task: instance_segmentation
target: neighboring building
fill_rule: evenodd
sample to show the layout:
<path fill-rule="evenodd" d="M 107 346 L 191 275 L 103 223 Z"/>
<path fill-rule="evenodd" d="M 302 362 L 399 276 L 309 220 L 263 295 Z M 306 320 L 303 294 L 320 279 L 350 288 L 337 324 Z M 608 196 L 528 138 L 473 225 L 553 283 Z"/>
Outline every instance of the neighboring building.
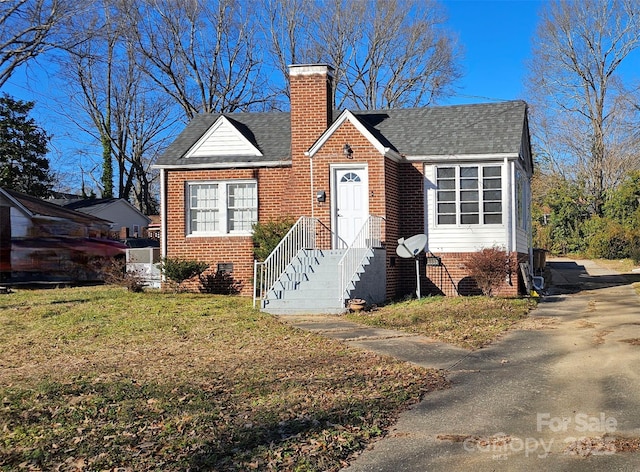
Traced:
<path fill-rule="evenodd" d="M 112 230 L 119 234 L 120 239 L 125 239 L 130 237 L 137 238 L 146 237 L 142 232 L 148 227 L 151 222 L 150 218 L 146 216 L 125 199 L 119 198 L 110 198 L 104 199 L 89 198 L 85 199 L 57 199 L 52 201 L 69 209 L 78 211 L 111 221 L 113 222 Z"/>
<path fill-rule="evenodd" d="M 415 290 L 415 262 L 397 257 L 398 239 L 426 233 L 428 258 L 419 260 L 424 293 L 466 293 L 474 289 L 464 262 L 482 247 L 501 246 L 513 256 L 512 271 L 500 292 L 505 295 L 517 295 L 524 286 L 516 261 L 531 260 L 530 181 L 533 171 L 526 103 L 522 101 L 413 109 L 333 112 L 333 69 L 324 65 L 295 65 L 290 67 L 291 112 L 204 114 L 196 117 L 156 162 L 161 174 L 162 255 L 208 261 L 213 269 L 230 273 L 247 295 L 252 293 L 253 280 L 257 278 L 261 307 L 273 313 L 343 311 L 347 299 L 359 296 L 373 303 L 405 295 Z M 253 266 L 252 224 L 284 217 L 306 217 L 299 221 L 275 263 Z"/>
<path fill-rule="evenodd" d="M 117 255 L 124 255 L 125 246 L 116 242 L 103 239 L 108 235 L 112 223 L 107 220 L 75 211 L 11 190 L 0 188 L 0 281 L 65 281 L 92 280 L 96 278 L 96 266 L 92 264 L 98 260 L 105 260 Z"/>
<path fill-rule="evenodd" d="M 160 215 L 148 215 L 151 221 L 147 228 L 147 237 L 160 241 L 161 222 Z"/>

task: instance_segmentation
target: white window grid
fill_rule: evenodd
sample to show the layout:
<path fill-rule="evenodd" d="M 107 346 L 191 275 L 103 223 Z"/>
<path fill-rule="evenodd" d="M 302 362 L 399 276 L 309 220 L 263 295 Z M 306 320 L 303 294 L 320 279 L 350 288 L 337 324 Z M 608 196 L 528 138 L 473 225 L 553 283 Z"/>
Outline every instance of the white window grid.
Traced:
<path fill-rule="evenodd" d="M 479 225 L 502 224 L 502 166 L 488 165 L 474 166 L 436 166 L 436 225 Z"/>
<path fill-rule="evenodd" d="M 187 234 L 199 236 L 207 235 L 242 234 L 251 234 L 253 224 L 257 222 L 257 183 L 253 181 L 233 181 L 199 182 L 187 182 L 188 203 L 187 212 Z"/>

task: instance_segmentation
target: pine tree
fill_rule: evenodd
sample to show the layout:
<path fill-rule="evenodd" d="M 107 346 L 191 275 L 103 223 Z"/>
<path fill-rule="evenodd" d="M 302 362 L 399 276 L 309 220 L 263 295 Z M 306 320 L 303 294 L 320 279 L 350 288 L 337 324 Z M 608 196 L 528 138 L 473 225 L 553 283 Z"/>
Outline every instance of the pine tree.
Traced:
<path fill-rule="evenodd" d="M 14 99 L 5 93 L 0 99 L 0 186 L 25 193 L 40 198 L 45 198 L 49 195 L 53 185 L 53 177 L 50 172 L 49 162 L 46 156 L 50 139 L 44 130 L 37 125 L 33 119 L 28 117 L 29 112 L 33 109 L 34 103 Z"/>

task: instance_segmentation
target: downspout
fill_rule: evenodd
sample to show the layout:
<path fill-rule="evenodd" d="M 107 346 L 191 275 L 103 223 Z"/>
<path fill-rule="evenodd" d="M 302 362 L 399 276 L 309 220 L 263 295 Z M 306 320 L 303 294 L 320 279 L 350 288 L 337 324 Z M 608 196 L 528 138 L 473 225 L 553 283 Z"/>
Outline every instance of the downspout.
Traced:
<path fill-rule="evenodd" d="M 313 220 L 314 216 L 314 207 L 315 207 L 314 203 L 315 199 L 314 190 L 314 184 L 313 163 L 313 159 L 309 152 L 305 152 L 305 155 L 309 157 L 310 173 L 310 181 L 311 203 L 311 217 Z"/>
<path fill-rule="evenodd" d="M 160 174 L 160 204 L 161 226 L 160 238 L 161 238 L 160 244 L 161 250 L 161 258 L 163 259 L 167 257 L 167 230 L 168 226 L 167 221 L 167 208 L 166 201 L 167 197 L 166 180 L 166 169 L 161 169 Z"/>

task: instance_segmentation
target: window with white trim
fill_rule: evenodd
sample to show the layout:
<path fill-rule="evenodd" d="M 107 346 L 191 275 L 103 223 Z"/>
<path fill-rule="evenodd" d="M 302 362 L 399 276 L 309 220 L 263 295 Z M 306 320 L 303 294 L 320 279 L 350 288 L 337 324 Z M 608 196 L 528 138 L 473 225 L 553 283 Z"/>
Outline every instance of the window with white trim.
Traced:
<path fill-rule="evenodd" d="M 502 189 L 501 166 L 444 166 L 436 168 L 436 220 L 438 225 L 450 225 L 457 224 L 461 225 L 502 224 Z"/>
<path fill-rule="evenodd" d="M 188 202 L 187 215 L 187 232 L 191 235 L 239 234 L 247 234 L 251 232 L 253 224 L 257 222 L 257 185 L 255 181 L 226 181 L 222 182 L 193 182 L 187 184 L 187 197 Z"/>

